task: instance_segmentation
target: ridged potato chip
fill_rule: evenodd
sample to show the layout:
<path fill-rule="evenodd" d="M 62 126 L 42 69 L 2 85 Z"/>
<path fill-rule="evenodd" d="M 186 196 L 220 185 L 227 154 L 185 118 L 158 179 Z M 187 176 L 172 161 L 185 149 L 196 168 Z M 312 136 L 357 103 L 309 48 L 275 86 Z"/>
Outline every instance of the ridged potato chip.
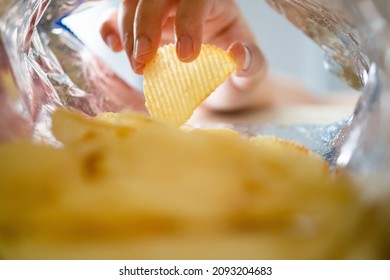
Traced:
<path fill-rule="evenodd" d="M 144 72 L 144 92 L 146 99 L 146 105 L 152 117 L 163 121 L 177 125 L 182 125 L 190 118 L 193 112 L 218 86 L 224 82 L 227 77 L 233 73 L 236 68 L 236 64 L 230 54 L 223 50 L 211 45 L 203 45 L 199 57 L 194 61 L 190 63 L 183 63 L 177 57 L 175 49 L 175 45 L 171 44 L 160 48 L 155 58 L 150 63 L 146 65 Z"/>

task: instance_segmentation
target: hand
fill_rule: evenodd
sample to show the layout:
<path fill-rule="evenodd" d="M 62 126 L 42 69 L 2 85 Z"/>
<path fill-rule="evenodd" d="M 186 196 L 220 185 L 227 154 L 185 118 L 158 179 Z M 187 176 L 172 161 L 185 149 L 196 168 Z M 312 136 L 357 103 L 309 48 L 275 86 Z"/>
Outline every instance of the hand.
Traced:
<path fill-rule="evenodd" d="M 235 1 L 230 0 L 122 0 L 119 9 L 111 13 L 105 20 L 101 27 L 101 35 L 103 39 L 112 50 L 117 51 L 125 50 L 134 71 L 138 74 L 142 74 L 145 64 L 152 60 L 156 53 L 159 46 L 172 42 L 176 42 L 178 58 L 184 62 L 192 62 L 199 54 L 202 42 L 216 45 L 229 51 L 237 63 L 237 71 L 205 102 L 205 106 L 219 110 L 236 110 L 256 106 L 261 106 L 263 101 L 257 90 L 265 76 L 267 66 L 264 56 L 256 44 L 253 34 L 244 19 Z"/>

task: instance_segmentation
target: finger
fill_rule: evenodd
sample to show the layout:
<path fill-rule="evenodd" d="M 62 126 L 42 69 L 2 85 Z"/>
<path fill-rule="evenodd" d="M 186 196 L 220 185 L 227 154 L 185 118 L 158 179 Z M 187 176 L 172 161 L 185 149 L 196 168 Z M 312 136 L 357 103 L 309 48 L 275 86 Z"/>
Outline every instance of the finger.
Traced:
<path fill-rule="evenodd" d="M 168 17 L 163 27 L 163 32 L 161 37 L 160 46 L 176 42 L 175 41 L 175 32 L 174 28 L 175 22 L 175 17 Z"/>
<path fill-rule="evenodd" d="M 194 60 L 199 55 L 202 42 L 204 24 L 208 15 L 212 9 L 216 1 L 206 0 L 185 0 L 180 2 L 177 12 L 176 19 L 177 54 L 179 59 L 184 62 L 189 62 Z"/>
<path fill-rule="evenodd" d="M 266 98 L 262 97 L 258 99 L 256 91 L 258 87 L 266 80 L 267 64 L 261 51 L 255 43 L 245 43 L 235 42 L 230 46 L 229 51 L 236 62 L 237 66 L 236 74 L 230 76 L 212 96 L 205 104 L 210 108 L 217 110 L 229 111 L 236 110 L 253 106 L 253 104 L 264 104 Z"/>
<path fill-rule="evenodd" d="M 118 21 L 119 33 L 121 37 L 121 41 L 129 60 L 132 67 L 135 72 L 141 74 L 145 66 L 135 61 L 133 54 L 134 44 L 133 46 L 134 39 L 134 35 L 133 31 L 135 15 L 139 0 L 123 0 L 119 6 L 118 17 Z"/>
<path fill-rule="evenodd" d="M 118 28 L 118 10 L 116 9 L 109 9 L 102 15 L 101 20 L 101 24 L 99 32 L 103 40 L 113 51 L 118 52 L 122 50 L 123 49 L 122 45 Z"/>
<path fill-rule="evenodd" d="M 255 43 L 247 43 L 235 42 L 229 47 L 229 52 L 232 56 L 236 62 L 237 66 L 236 75 L 239 77 L 257 77 L 262 76 L 266 73 L 267 69 L 267 63 L 265 57 L 262 52 L 259 48 Z"/>
<path fill-rule="evenodd" d="M 135 60 L 139 63 L 144 64 L 148 63 L 156 54 L 159 46 L 162 34 L 162 30 L 171 8 L 173 1 L 171 0 L 140 0 L 136 13 L 134 30 L 135 36 L 133 55 Z"/>

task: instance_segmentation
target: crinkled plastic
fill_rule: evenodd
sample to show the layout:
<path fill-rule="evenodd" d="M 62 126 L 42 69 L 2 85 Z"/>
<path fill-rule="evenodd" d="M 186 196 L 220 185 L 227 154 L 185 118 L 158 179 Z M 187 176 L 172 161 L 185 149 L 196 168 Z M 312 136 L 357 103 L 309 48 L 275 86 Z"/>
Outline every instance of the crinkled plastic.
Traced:
<path fill-rule="evenodd" d="M 325 67 L 353 87 L 361 90 L 362 95 L 351 119 L 324 126 L 312 124 L 308 125 L 281 126 L 277 124 L 240 126 L 233 128 L 249 134 L 272 134 L 300 142 L 320 154 L 334 165 L 348 169 L 364 184 L 372 186 L 371 190 L 387 189 L 390 176 L 387 171 L 390 166 L 390 149 L 386 148 L 390 141 L 390 104 L 389 99 L 390 79 L 390 1 L 384 0 L 267 0 L 267 2 L 322 47 L 325 51 Z M 50 115 L 56 107 L 65 107 L 75 109 L 93 115 L 106 111 L 119 111 L 123 109 L 145 110 L 143 96 L 134 91 L 68 31 L 57 24 L 58 20 L 68 15 L 83 4 L 85 8 L 100 1 L 66 1 L 32 0 L 18 1 L 2 0 L 0 10 L 0 140 L 10 139 L 31 133 L 36 138 L 51 142 L 50 125 Z"/>
<path fill-rule="evenodd" d="M 1 53 L 1 107 L 2 115 L 8 115 L 0 117 L 1 138 L 6 139 L 16 137 L 22 133 L 31 132 L 35 138 L 47 141 L 52 141 L 50 130 L 50 114 L 58 107 L 66 107 L 81 111 L 89 115 L 94 115 L 107 111 L 119 111 L 125 109 L 144 110 L 144 101 L 143 96 L 134 90 L 103 63 L 100 59 L 96 57 L 66 29 L 60 27 L 57 23 L 61 18 L 69 14 L 82 4 L 93 4 L 94 1 L 66 1 L 32 0 L 20 1 L 2 0 L 0 11 Z M 13 123 L 15 119 L 20 119 L 17 123 Z"/>
<path fill-rule="evenodd" d="M 291 0 L 267 0 L 271 6 L 284 15 L 295 25 L 316 42 L 325 50 L 325 66 L 348 84 L 361 90 L 362 94 L 351 118 L 335 137 L 331 140 L 333 153 L 331 161 L 339 166 L 351 170 L 359 181 L 373 194 L 380 195 L 385 191 L 389 191 L 390 177 L 388 170 L 390 166 L 390 150 L 388 146 L 390 142 L 390 23 L 390 2 L 386 0 Z"/>

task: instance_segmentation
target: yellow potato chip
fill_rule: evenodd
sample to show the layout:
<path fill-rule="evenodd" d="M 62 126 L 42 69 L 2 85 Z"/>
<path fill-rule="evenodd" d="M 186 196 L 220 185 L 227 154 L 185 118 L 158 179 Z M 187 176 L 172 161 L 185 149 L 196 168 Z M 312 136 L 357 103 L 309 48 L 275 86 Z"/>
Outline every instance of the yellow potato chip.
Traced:
<path fill-rule="evenodd" d="M 313 166 L 313 170 L 320 172 L 329 172 L 329 164 L 322 157 L 305 147 L 295 142 L 282 139 L 274 136 L 268 135 L 263 135 L 259 136 L 253 137 L 249 141 L 259 148 L 266 149 L 270 151 L 275 155 L 281 155 L 285 154 L 288 149 L 289 153 L 289 159 L 293 162 L 303 162 L 308 163 Z"/>
<path fill-rule="evenodd" d="M 302 146 L 273 137 L 257 137 L 247 141 L 233 131 L 225 129 L 182 129 L 132 113 L 104 114 L 92 118 L 58 109 L 53 118 L 53 133 L 64 145 L 60 148 L 27 142 L 0 143 L 0 259 L 237 259 L 326 259 L 330 258 L 353 259 L 386 259 L 390 250 L 390 229 L 387 217 L 389 200 L 383 200 L 383 208 L 363 200 L 358 191 L 345 177 L 335 176 L 322 168 L 322 163 Z"/>
<path fill-rule="evenodd" d="M 144 74 L 144 92 L 146 99 L 146 105 L 152 117 L 176 125 L 180 125 L 186 122 L 191 116 L 193 112 L 200 104 L 207 97 L 230 75 L 234 72 L 236 65 L 232 57 L 227 52 L 212 45 L 203 45 L 199 57 L 194 61 L 190 63 L 183 63 L 177 57 L 175 49 L 175 45 L 171 44 L 160 48 L 155 58 L 145 67 Z"/>

